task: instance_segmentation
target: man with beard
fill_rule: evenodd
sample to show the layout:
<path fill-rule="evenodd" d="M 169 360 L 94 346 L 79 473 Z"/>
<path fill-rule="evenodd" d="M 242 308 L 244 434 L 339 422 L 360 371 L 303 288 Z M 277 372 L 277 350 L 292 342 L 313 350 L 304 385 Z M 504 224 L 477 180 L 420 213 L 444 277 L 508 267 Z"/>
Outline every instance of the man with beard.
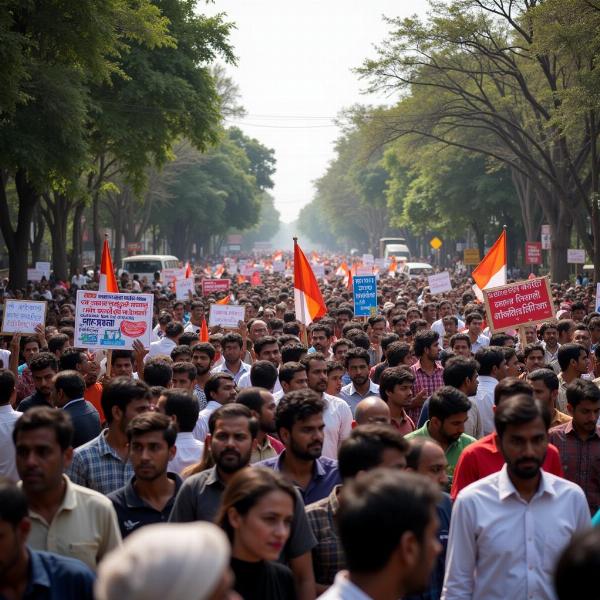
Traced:
<path fill-rule="evenodd" d="M 24 399 L 19 403 L 18 410 L 23 413 L 32 408 L 38 406 L 53 407 L 53 391 L 54 393 L 53 379 L 58 371 L 58 361 L 53 353 L 45 352 L 40 352 L 34 356 L 29 364 L 29 368 L 32 375 L 35 388 L 35 392 L 31 395 Z"/>
<path fill-rule="evenodd" d="M 235 403 L 222 406 L 212 413 L 209 420 L 209 434 L 206 439 L 215 466 L 187 478 L 179 491 L 170 516 L 170 522 L 189 522 L 199 520 L 214 521 L 221 503 L 221 499 L 226 485 L 239 470 L 249 465 L 259 425 L 247 407 Z M 291 526 L 290 536 L 282 552 L 281 559 L 288 563 L 294 575 L 298 600 L 310 600 L 315 598 L 315 585 L 312 567 L 311 551 L 316 543 L 309 526 L 300 494 L 298 494 Z"/>
<path fill-rule="evenodd" d="M 204 390 L 206 384 L 211 375 L 210 371 L 214 363 L 216 351 L 213 345 L 207 342 L 202 342 L 192 347 L 192 362 L 196 368 L 196 379 L 193 391 L 193 395 L 197 399 L 200 411 L 207 407 L 207 399 Z"/>
<path fill-rule="evenodd" d="M 252 453 L 250 462 L 253 464 L 279 455 L 283 451 L 284 447 L 282 443 L 270 435 L 276 432 L 275 419 L 275 414 L 276 404 L 272 393 L 265 389 L 258 387 L 249 387 L 240 391 L 235 402 L 241 404 L 249 408 L 253 416 L 258 422 L 258 431 L 256 439 L 256 445 Z"/>
<path fill-rule="evenodd" d="M 567 479 L 579 485 L 585 493 L 592 516 L 600 509 L 600 482 L 598 478 L 597 466 L 600 462 L 600 429 L 597 424 L 600 414 L 600 389 L 592 382 L 580 379 L 576 379 L 568 385 L 566 391 L 568 412 L 573 419 L 549 430 L 549 441 L 557 447 L 559 452 L 563 470 Z"/>
<path fill-rule="evenodd" d="M 316 392 L 309 390 L 298 390 L 285 395 L 277 406 L 275 418 L 278 436 L 285 446 L 285 450 L 277 457 L 262 461 L 259 465 L 277 470 L 298 487 L 306 505 L 328 496 L 335 485 L 341 483 L 337 465 L 337 461 L 321 456 L 323 446 L 325 425 L 323 415 L 326 405 Z"/>
<path fill-rule="evenodd" d="M 133 418 L 127 429 L 130 453 L 130 460 L 135 474 L 126 485 L 108 496 L 116 511 L 120 529 L 123 538 L 143 526 L 167 521 L 182 482 L 177 474 L 167 472 L 168 463 L 176 454 L 175 442 L 177 435 L 177 430 L 173 422 L 168 416 L 155 412 L 148 412 Z"/>
<path fill-rule="evenodd" d="M 309 353 L 318 352 L 322 354 L 328 359 L 332 357 L 331 347 L 332 341 L 332 331 L 325 325 L 317 323 L 312 326 L 311 331 L 311 348 L 309 348 Z"/>
<path fill-rule="evenodd" d="M 126 431 L 131 420 L 137 415 L 150 410 L 150 389 L 144 382 L 126 377 L 116 377 L 105 386 L 102 395 L 102 405 L 108 426 L 99 436 L 75 450 L 71 464 L 67 470 L 67 474 L 73 483 L 107 494 L 124 486 L 134 473 L 128 458 L 129 449 Z"/>
<path fill-rule="evenodd" d="M 558 558 L 574 534 L 590 527 L 590 513 L 583 491 L 573 483 L 545 472 L 541 467 L 547 451 L 550 413 L 546 405 L 528 395 L 518 394 L 500 403 L 495 410 L 495 423 L 500 448 L 506 463 L 500 471 L 468 486 L 458 496 L 453 508 L 442 600 L 529 598 L 554 600 L 553 575 Z"/>
<path fill-rule="evenodd" d="M 405 436 L 408 441 L 417 437 L 431 438 L 438 442 L 444 451 L 448 462 L 447 471 L 450 486 L 453 474 L 461 452 L 476 439 L 464 433 L 464 429 L 471 403 L 465 394 L 456 388 L 449 386 L 444 386 L 438 390 L 431 396 L 429 404 L 429 420 L 420 428 Z"/>
<path fill-rule="evenodd" d="M 371 382 L 369 378 L 369 354 L 364 348 L 351 348 L 346 354 L 345 359 L 345 368 L 351 380 L 349 384 L 343 387 L 340 393 L 340 397 L 347 403 L 353 414 L 358 403 L 366 397 L 375 396 L 379 396 L 379 386 Z"/>
<path fill-rule="evenodd" d="M 0 538 L 2 542 L 0 549 L 0 598 L 41 598 L 67 600 L 92 600 L 94 596 L 93 587 L 95 577 L 93 571 L 82 562 L 52 553 L 36 551 L 27 547 L 28 536 L 31 529 L 31 522 L 28 516 L 27 500 L 22 490 L 11 484 L 0 482 Z"/>

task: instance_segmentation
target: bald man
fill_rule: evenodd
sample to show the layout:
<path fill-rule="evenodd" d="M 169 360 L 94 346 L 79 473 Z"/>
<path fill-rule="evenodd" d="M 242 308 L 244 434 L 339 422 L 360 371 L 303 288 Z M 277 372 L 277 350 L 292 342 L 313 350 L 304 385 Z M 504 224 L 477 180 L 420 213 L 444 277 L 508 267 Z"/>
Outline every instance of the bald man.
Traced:
<path fill-rule="evenodd" d="M 359 425 L 374 423 L 387 424 L 391 424 L 391 419 L 390 410 L 386 402 L 375 396 L 369 396 L 358 403 L 355 410 L 355 419 L 353 422 L 353 428 Z"/>

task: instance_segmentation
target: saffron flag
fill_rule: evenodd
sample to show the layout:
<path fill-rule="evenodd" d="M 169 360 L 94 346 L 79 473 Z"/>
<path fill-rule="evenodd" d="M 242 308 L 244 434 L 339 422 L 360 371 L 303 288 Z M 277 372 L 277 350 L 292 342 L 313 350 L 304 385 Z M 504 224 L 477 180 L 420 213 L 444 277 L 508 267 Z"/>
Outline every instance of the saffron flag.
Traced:
<path fill-rule="evenodd" d="M 347 277 L 345 280 L 346 288 L 351 291 L 353 291 L 353 273 L 354 265 L 348 270 Z"/>
<path fill-rule="evenodd" d="M 209 333 L 206 321 L 207 320 L 203 317 L 201 326 L 199 334 L 199 338 L 201 342 L 208 342 L 209 340 Z"/>
<path fill-rule="evenodd" d="M 314 320 L 322 316 L 326 313 L 326 307 L 316 279 L 309 262 L 297 243 L 297 239 L 294 237 L 294 294 L 296 318 L 306 326 L 310 325 Z"/>
<path fill-rule="evenodd" d="M 344 260 L 340 265 L 336 271 L 336 276 L 339 276 L 346 277 L 348 272 L 348 268 L 347 264 Z"/>
<path fill-rule="evenodd" d="M 473 271 L 472 276 L 475 282 L 473 289 L 478 299 L 483 302 L 483 295 L 481 290 L 504 285 L 506 284 L 507 272 L 506 229 L 503 232 L 480 263 Z"/>
<path fill-rule="evenodd" d="M 193 273 L 189 263 L 189 262 L 190 261 L 186 262 L 185 273 L 184 277 L 187 279 L 187 278 L 191 278 L 193 275 Z"/>
<path fill-rule="evenodd" d="M 102 252 L 99 285 L 99 292 L 119 293 L 119 289 L 117 284 L 107 238 L 105 238 Z"/>
<path fill-rule="evenodd" d="M 220 305 L 225 305 L 229 304 L 231 299 L 231 295 L 230 294 L 219 300 L 218 300 L 214 303 Z"/>

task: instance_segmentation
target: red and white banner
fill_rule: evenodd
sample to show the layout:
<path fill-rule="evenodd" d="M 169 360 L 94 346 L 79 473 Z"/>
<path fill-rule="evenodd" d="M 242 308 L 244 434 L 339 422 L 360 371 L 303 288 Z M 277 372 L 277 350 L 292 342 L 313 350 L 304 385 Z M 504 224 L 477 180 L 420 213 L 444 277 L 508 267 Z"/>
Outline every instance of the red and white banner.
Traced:
<path fill-rule="evenodd" d="M 227 293 L 230 288 L 231 279 L 204 279 L 202 282 L 202 293 L 204 296 L 215 293 Z"/>
<path fill-rule="evenodd" d="M 530 265 L 538 265 L 542 264 L 542 242 L 525 242 L 525 264 Z"/>

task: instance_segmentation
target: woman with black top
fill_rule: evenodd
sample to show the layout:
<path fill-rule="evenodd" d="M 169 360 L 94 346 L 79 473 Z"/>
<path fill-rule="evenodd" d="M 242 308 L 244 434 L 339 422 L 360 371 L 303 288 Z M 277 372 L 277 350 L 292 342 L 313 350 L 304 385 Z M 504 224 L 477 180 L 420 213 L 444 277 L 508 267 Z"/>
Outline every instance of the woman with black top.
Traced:
<path fill-rule="evenodd" d="M 240 470 L 230 481 L 224 493 L 221 507 L 217 522 L 227 534 L 232 546 L 231 567 L 235 575 L 235 590 L 246 600 L 295 600 L 293 576 L 289 568 L 276 562 L 289 536 L 296 498 L 293 486 L 282 478 L 277 472 L 259 467 L 253 467 Z"/>

